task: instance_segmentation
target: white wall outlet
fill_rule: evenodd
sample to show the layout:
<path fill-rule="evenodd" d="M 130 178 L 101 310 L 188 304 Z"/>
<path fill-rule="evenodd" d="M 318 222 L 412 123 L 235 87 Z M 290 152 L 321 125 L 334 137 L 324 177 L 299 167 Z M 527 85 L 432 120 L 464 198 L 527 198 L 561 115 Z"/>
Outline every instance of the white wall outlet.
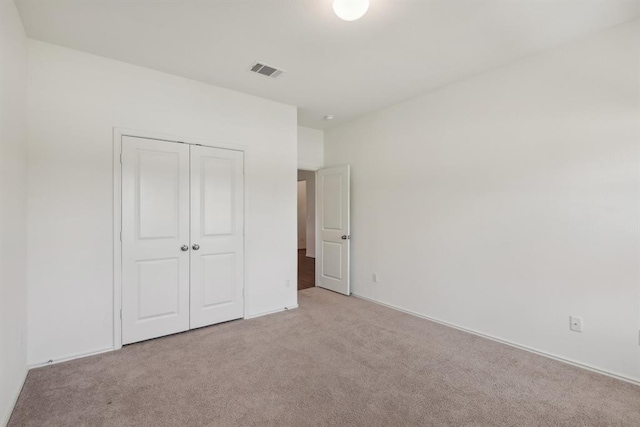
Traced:
<path fill-rule="evenodd" d="M 290 281 L 291 280 L 287 279 L 285 285 L 286 288 L 289 288 L 290 286 Z"/>
<path fill-rule="evenodd" d="M 582 327 L 583 319 L 580 317 L 570 316 L 570 330 L 577 332 L 582 332 Z"/>
<path fill-rule="evenodd" d="M 378 275 L 377 273 L 373 273 L 372 276 L 372 281 L 375 283 L 379 282 L 378 281 Z"/>

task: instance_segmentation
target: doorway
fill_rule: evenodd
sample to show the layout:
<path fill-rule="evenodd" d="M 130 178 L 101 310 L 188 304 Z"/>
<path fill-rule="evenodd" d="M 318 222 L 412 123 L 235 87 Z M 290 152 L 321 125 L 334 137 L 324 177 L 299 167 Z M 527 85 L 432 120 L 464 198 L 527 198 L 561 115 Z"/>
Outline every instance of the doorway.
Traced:
<path fill-rule="evenodd" d="M 315 199 L 315 193 L 316 173 L 313 171 L 298 170 L 297 204 L 298 266 L 298 291 L 316 286 L 315 267 L 316 224 Z"/>

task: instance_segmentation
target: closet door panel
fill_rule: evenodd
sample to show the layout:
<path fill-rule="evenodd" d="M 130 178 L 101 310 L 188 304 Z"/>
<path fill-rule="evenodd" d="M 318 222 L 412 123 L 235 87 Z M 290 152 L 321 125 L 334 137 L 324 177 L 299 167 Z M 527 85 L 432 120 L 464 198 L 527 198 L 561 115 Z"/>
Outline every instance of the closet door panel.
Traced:
<path fill-rule="evenodd" d="M 189 252 L 184 250 L 189 241 L 189 147 L 185 144 L 131 137 L 123 137 L 122 144 L 122 336 L 123 344 L 135 342 L 183 331 L 189 329 Z"/>
<path fill-rule="evenodd" d="M 244 285 L 243 268 L 243 230 L 244 214 L 243 153 L 237 151 L 198 146 L 191 146 L 191 289 L 190 320 L 191 328 L 195 328 L 240 318 L 244 316 L 243 289 Z"/>

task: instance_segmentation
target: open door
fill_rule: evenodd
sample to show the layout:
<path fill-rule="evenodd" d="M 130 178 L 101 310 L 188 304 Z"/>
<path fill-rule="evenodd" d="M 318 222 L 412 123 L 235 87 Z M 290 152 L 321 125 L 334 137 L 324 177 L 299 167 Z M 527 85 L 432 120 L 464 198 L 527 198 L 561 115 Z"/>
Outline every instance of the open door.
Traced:
<path fill-rule="evenodd" d="M 318 250 L 316 261 L 317 286 L 350 296 L 350 269 L 349 264 L 350 242 L 350 165 L 345 165 L 319 170 L 317 175 L 318 229 Z"/>

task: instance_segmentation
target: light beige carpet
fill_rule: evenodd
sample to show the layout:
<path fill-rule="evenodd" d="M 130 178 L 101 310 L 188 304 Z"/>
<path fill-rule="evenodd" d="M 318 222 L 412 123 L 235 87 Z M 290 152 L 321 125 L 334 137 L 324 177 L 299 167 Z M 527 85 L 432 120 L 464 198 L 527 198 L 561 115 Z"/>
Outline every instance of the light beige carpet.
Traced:
<path fill-rule="evenodd" d="M 357 299 L 314 288 L 300 291 L 299 309 L 246 321 L 238 321 L 132 345 L 117 351 L 30 371 L 9 425 L 52 426 L 251 426 L 255 425 L 290 426 L 332 425 L 385 426 L 417 425 L 424 426 L 468 425 L 481 426 L 607 426 L 640 426 L 640 387 L 625 383 Z"/>

